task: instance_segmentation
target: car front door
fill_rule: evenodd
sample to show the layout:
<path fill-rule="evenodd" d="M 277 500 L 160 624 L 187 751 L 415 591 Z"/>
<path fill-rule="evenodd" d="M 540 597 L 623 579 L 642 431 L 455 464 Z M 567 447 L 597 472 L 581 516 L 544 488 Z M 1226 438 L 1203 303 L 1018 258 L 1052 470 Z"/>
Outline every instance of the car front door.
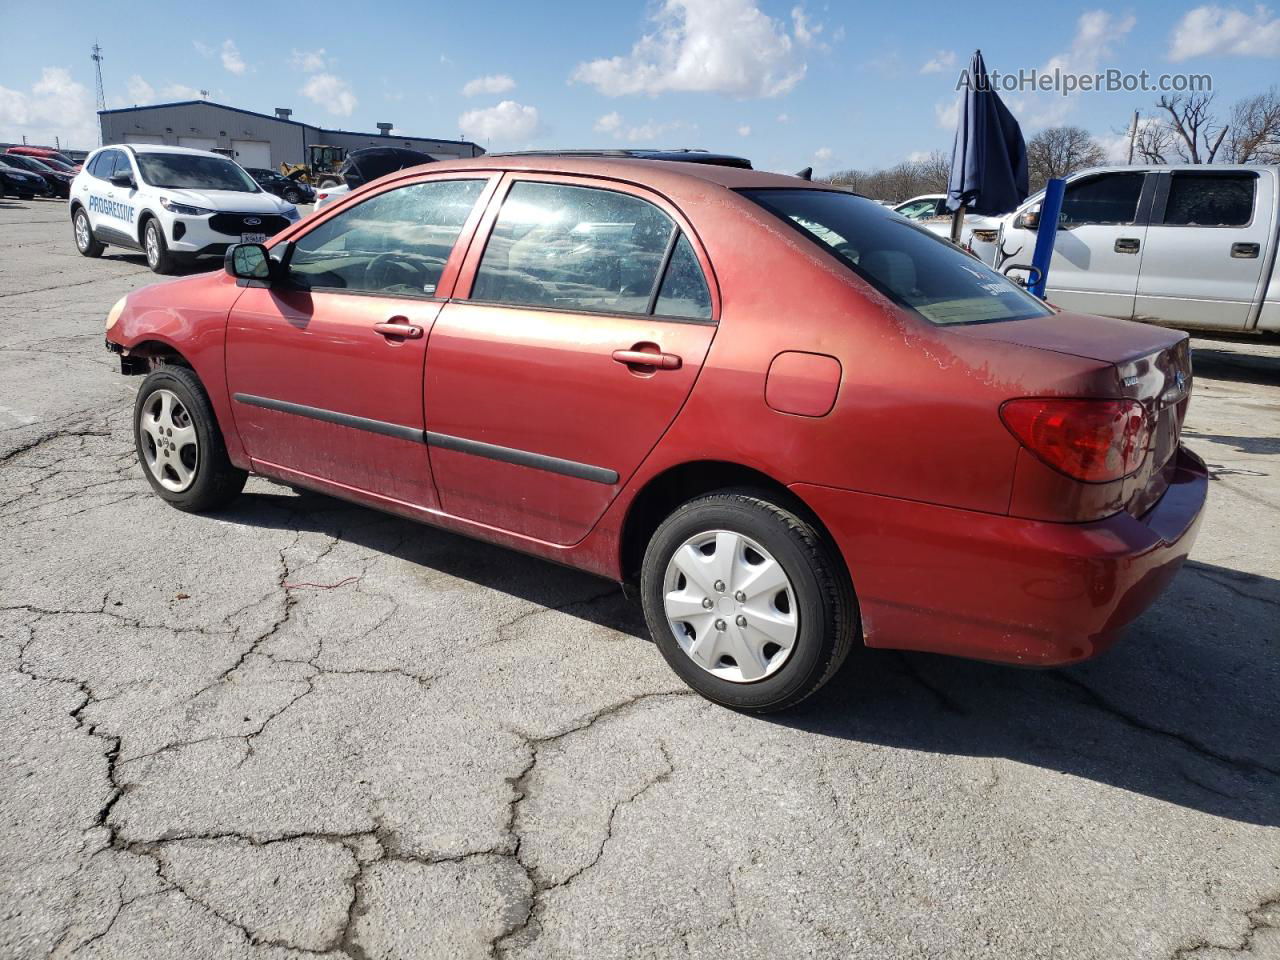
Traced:
<path fill-rule="evenodd" d="M 1262 293 L 1262 272 L 1269 243 L 1276 233 L 1274 179 L 1248 171 L 1209 171 L 1173 171 L 1162 175 L 1147 236 L 1137 291 L 1137 316 L 1183 327 L 1204 327 L 1226 330 L 1245 330 Z"/>
<path fill-rule="evenodd" d="M 504 181 L 505 196 L 493 204 L 468 255 L 456 298 L 444 306 L 428 346 L 425 405 L 432 466 L 444 511 L 471 521 L 550 543 L 571 544 L 586 535 L 673 420 L 691 390 L 715 332 L 715 303 L 708 265 L 682 216 L 662 199 L 639 189 L 570 178 L 521 176 Z"/>
<path fill-rule="evenodd" d="M 1147 176 L 1143 171 L 1106 173 L 1082 177 L 1067 184 L 1047 282 L 1046 299 L 1065 310 L 1126 319 L 1132 318 L 1147 226 L 1146 204 L 1142 202 Z M 1001 255 L 1017 263 L 1030 263 L 1037 232 L 1021 225 L 1025 219 L 1019 215 L 1004 235 Z"/>
<path fill-rule="evenodd" d="M 422 379 L 427 337 L 457 274 L 459 239 L 470 235 L 484 205 L 480 202 L 497 178 L 481 177 L 433 179 L 392 187 L 325 218 L 290 244 L 283 257 L 281 280 L 268 284 L 250 283 L 232 308 L 227 329 L 226 366 L 236 425 L 247 452 L 261 471 L 302 482 L 318 480 L 426 509 L 437 505 L 423 432 Z"/>

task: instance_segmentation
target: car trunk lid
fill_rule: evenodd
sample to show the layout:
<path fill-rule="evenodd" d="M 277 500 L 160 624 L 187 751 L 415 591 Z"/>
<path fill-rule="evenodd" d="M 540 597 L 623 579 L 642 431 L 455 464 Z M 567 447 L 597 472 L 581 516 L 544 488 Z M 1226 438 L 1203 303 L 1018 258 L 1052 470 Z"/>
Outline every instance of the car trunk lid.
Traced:
<path fill-rule="evenodd" d="M 1148 453 L 1139 469 L 1124 480 L 1122 501 L 1129 512 L 1139 517 L 1158 501 L 1170 483 L 1190 395 L 1192 375 L 1189 336 L 1185 333 L 1144 324 L 1085 315 L 1062 313 L 1007 322 L 950 327 L 948 331 L 967 337 L 1008 343 L 1099 361 L 1115 369 L 1111 397 L 1139 400 L 1146 408 L 1152 427 Z"/>

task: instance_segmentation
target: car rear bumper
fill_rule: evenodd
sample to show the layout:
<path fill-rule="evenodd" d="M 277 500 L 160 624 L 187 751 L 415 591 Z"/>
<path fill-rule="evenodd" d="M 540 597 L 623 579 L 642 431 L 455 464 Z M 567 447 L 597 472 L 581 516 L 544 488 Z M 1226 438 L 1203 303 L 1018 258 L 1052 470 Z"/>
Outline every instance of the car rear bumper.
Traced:
<path fill-rule="evenodd" d="M 1122 513 L 1092 523 L 1062 524 L 991 515 L 804 484 L 791 488 L 817 512 L 836 540 L 851 573 L 862 615 L 864 639 L 868 646 L 920 650 L 1030 666 L 1057 666 L 1084 660 L 1107 649 L 1125 626 L 1148 608 L 1171 581 L 1195 543 L 1209 480 L 1203 462 L 1186 448 L 1178 448 L 1175 474 L 1165 495 L 1141 518 Z"/>

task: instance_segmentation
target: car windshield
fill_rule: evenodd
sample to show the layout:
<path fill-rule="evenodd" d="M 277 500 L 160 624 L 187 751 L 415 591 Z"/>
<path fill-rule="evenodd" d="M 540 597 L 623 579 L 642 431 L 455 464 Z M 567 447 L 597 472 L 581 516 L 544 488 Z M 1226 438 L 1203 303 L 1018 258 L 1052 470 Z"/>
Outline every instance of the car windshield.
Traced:
<path fill-rule="evenodd" d="M 73 168 L 52 157 L 39 158 L 38 162 L 58 172 L 69 173 L 73 172 Z"/>
<path fill-rule="evenodd" d="M 878 290 L 936 325 L 945 325 L 1013 320 L 1050 315 L 1052 311 L 1027 292 L 980 261 L 871 200 L 850 194 L 816 189 L 773 189 L 742 191 L 748 197 L 832 253 Z"/>
<path fill-rule="evenodd" d="M 259 192 L 258 186 L 244 170 L 230 160 L 216 157 L 190 154 L 137 152 L 136 157 L 143 180 L 152 186 L 176 189 L 202 189 L 247 192 L 254 193 Z"/>

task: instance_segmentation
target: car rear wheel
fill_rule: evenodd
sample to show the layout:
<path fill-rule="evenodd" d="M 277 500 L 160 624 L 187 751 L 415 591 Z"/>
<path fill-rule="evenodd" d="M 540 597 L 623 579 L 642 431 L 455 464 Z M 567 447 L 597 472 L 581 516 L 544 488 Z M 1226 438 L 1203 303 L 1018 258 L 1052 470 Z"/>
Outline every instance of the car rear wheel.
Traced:
<path fill-rule="evenodd" d="M 100 257 L 105 249 L 105 245 L 95 239 L 87 213 L 82 209 L 78 209 L 73 218 L 73 231 L 78 251 L 84 256 L 93 258 Z"/>
<path fill-rule="evenodd" d="M 679 507 L 658 528 L 647 546 L 642 569 L 641 597 L 648 626 L 667 663 L 698 693 L 718 704 L 744 711 L 765 713 L 790 708 L 817 690 L 834 674 L 850 651 L 859 620 L 851 586 L 836 553 L 819 530 L 794 510 L 771 501 L 768 494 L 746 490 L 726 490 L 698 498 Z"/>
<path fill-rule="evenodd" d="M 155 273 L 165 275 L 174 273 L 178 264 L 175 256 L 169 252 L 162 228 L 158 220 L 153 218 L 148 221 L 144 230 L 144 250 L 149 268 Z"/>
<path fill-rule="evenodd" d="M 146 476 L 155 493 L 178 509 L 190 512 L 203 512 L 223 506 L 242 491 L 248 474 L 231 464 L 209 400 L 198 378 L 186 367 L 167 365 L 148 375 L 139 389 L 134 410 L 134 430 L 136 450 Z"/>
<path fill-rule="evenodd" d="M 295 204 L 295 205 L 303 202 L 303 194 L 299 191 L 295 189 L 290 189 L 285 192 L 283 198 L 287 202 Z"/>

